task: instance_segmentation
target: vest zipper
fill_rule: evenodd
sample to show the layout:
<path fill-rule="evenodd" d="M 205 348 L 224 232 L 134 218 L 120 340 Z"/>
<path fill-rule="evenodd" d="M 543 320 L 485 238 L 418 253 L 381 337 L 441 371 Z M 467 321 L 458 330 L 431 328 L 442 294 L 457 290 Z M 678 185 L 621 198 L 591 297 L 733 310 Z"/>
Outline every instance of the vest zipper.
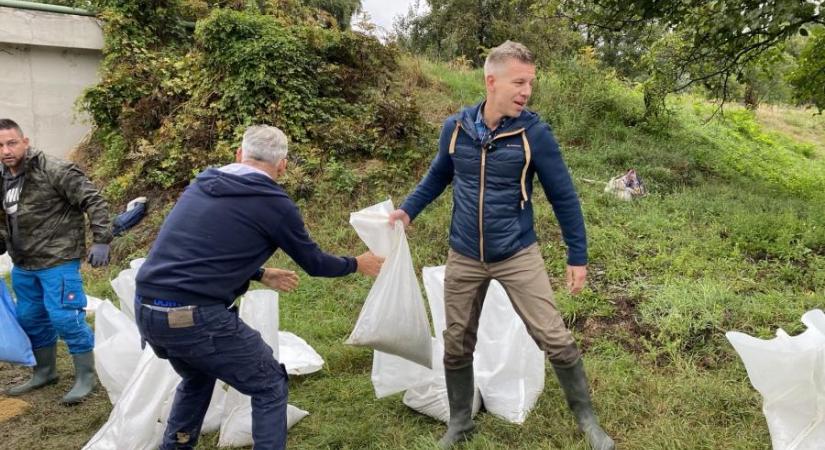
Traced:
<path fill-rule="evenodd" d="M 483 212 L 485 187 L 486 171 L 486 159 L 488 146 L 482 146 L 481 167 L 479 193 L 479 217 L 478 221 L 479 235 L 479 249 L 481 262 L 485 261 L 484 243 Z M 525 129 L 520 127 L 520 129 L 510 132 L 500 134 L 492 138 L 489 143 L 491 143 L 498 139 L 522 133 Z"/>

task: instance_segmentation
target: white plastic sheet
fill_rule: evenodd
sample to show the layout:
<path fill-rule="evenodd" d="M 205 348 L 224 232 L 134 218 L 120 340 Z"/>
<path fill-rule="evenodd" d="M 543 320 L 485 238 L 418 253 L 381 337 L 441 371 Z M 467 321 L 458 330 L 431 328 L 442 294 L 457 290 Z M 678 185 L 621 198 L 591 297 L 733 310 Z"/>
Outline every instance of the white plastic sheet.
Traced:
<path fill-rule="evenodd" d="M 804 314 L 801 320 L 807 327 L 806 331 L 796 336 L 789 336 L 784 330 L 778 329 L 775 338 L 768 340 L 757 339 L 741 332 L 729 332 L 725 335 L 741 357 L 753 386 L 763 396 L 763 412 L 766 417 L 774 450 L 821 450 L 825 444 L 825 313 L 821 310 L 811 310 Z"/>
<path fill-rule="evenodd" d="M 351 214 L 350 222 L 359 236 L 375 254 L 386 257 L 384 264 L 365 301 L 358 319 L 347 343 L 370 347 L 381 352 L 392 354 L 430 368 L 432 359 L 430 327 L 402 224 L 397 222 L 394 228 L 389 227 L 388 215 L 393 209 L 392 201 L 388 200 L 384 202 Z"/>

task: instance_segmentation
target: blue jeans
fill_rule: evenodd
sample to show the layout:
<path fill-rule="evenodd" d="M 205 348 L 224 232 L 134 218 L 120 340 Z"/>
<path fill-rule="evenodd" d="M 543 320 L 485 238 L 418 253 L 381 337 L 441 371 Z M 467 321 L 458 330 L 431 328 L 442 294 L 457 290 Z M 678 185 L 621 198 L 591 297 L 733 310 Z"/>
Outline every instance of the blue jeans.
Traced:
<path fill-rule="evenodd" d="M 216 380 L 220 379 L 240 392 L 251 397 L 252 413 L 252 433 L 255 450 L 285 449 L 286 444 L 287 420 L 288 377 L 285 368 L 274 359 L 272 349 L 264 342 L 259 333 L 240 320 L 236 312 L 228 310 L 224 305 L 198 306 L 193 309 L 191 323 L 178 323 L 176 327 L 170 327 L 169 312 L 143 306 L 138 296 L 135 303 L 136 320 L 142 337 L 151 346 L 158 357 L 168 360 L 183 380 L 178 385 L 161 447 L 162 450 L 181 449 L 193 449 L 196 445 L 211 398 Z"/>
<path fill-rule="evenodd" d="M 85 320 L 86 315 L 84 309 L 87 303 L 79 271 L 80 261 L 74 260 L 51 268 L 35 270 L 26 270 L 15 266 L 12 271 L 12 286 L 17 299 L 16 312 L 19 323 L 30 339 L 34 350 L 55 345 L 59 336 L 65 341 L 71 354 L 86 353 L 94 349 L 94 335 Z"/>

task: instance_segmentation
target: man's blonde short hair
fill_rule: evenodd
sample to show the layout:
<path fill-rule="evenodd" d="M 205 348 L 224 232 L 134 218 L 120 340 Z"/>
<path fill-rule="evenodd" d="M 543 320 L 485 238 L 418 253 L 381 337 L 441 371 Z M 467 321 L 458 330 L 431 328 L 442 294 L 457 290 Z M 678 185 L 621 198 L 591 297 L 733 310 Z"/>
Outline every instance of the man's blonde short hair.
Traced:
<path fill-rule="evenodd" d="M 534 56 L 530 50 L 523 44 L 508 40 L 500 45 L 491 49 L 485 61 L 484 68 L 484 72 L 485 76 L 499 71 L 502 66 L 509 60 L 516 60 L 526 64 L 534 65 L 535 61 Z"/>

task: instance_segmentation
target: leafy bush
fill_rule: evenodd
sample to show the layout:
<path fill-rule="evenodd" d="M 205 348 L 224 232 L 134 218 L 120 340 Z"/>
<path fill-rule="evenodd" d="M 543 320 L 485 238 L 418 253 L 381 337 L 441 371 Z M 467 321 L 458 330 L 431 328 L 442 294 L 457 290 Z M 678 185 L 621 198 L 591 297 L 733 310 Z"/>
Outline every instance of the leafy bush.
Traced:
<path fill-rule="evenodd" d="M 353 160 L 375 157 L 390 158 L 400 166 L 421 157 L 422 139 L 433 132 L 426 126 L 413 99 L 404 84 L 396 80 L 398 50 L 363 34 L 318 26 L 314 22 L 244 10 L 197 8 L 171 0 L 132 2 L 109 0 L 104 5 L 106 45 L 101 83 L 86 92 L 81 103 L 96 123 L 95 144 L 103 150 L 89 153 L 98 175 L 109 181 L 129 179 L 129 184 L 116 182 L 108 192 L 115 198 L 146 187 L 182 187 L 202 168 L 231 161 L 245 127 L 255 123 L 268 123 L 283 129 L 293 143 L 292 154 L 300 165 L 302 150 L 312 151 L 311 158 Z M 179 21 L 186 14 L 206 14 L 191 37 Z M 316 175 L 322 164 L 303 167 L 301 184 Z M 269 3 L 295 3 L 287 0 Z"/>

